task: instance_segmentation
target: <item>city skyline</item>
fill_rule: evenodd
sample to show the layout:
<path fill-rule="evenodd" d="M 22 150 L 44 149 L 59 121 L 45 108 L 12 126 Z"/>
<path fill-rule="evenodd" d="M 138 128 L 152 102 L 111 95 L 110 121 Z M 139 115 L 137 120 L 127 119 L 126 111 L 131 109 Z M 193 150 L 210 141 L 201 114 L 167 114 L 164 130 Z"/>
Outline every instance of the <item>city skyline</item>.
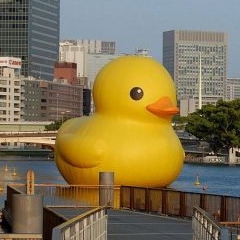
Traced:
<path fill-rule="evenodd" d="M 228 72 L 227 77 L 240 77 L 240 72 L 238 64 L 240 53 L 240 31 L 238 25 L 238 11 L 240 4 L 240 0 L 232 0 L 228 2 L 224 0 L 204 0 L 200 1 L 184 0 L 173 0 L 169 1 L 159 0 L 134 0 L 130 1 L 124 0 L 120 1 L 108 1 L 104 0 L 94 1 L 93 0 L 87 1 L 81 0 L 75 1 L 71 0 L 65 1 L 61 0 L 60 35 L 60 39 L 97 39 L 116 42 L 116 48 L 117 52 L 126 53 L 134 53 L 135 48 L 146 48 L 150 50 L 150 54 L 159 61 L 162 62 L 162 37 L 164 31 L 173 30 L 195 30 L 225 32 L 228 34 L 228 44 L 229 48 L 228 61 Z"/>

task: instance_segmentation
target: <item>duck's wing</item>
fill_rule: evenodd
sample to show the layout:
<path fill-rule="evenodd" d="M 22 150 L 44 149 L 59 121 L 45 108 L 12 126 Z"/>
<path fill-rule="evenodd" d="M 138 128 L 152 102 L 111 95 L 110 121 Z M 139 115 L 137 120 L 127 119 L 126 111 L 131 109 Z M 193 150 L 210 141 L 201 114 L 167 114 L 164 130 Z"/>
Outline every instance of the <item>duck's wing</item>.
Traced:
<path fill-rule="evenodd" d="M 106 152 L 106 144 L 101 138 L 97 138 L 96 136 L 92 137 L 92 135 L 84 134 L 84 130 L 79 132 L 79 130 L 73 131 L 76 119 L 71 122 L 67 122 L 63 129 L 61 129 L 57 136 L 56 143 L 55 143 L 57 154 L 60 154 L 62 159 L 73 166 L 83 168 L 89 168 L 97 166 L 101 163 L 104 157 L 104 153 Z M 80 123 L 78 122 L 77 126 Z"/>

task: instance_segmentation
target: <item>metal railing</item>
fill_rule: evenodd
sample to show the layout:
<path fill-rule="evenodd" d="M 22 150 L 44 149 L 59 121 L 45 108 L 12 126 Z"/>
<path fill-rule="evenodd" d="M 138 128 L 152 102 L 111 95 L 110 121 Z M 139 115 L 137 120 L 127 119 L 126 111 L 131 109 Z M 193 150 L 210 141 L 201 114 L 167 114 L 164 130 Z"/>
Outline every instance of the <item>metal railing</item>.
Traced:
<path fill-rule="evenodd" d="M 69 220 L 53 228 L 53 232 L 52 239 L 54 240 L 58 240 L 62 239 L 67 240 L 73 239 L 86 240 L 106 240 L 107 238 L 107 218 L 106 209 L 102 207 L 103 208 L 97 208 L 89 211 L 83 214 Z"/>
<path fill-rule="evenodd" d="M 114 201 L 112 207 L 116 209 L 121 208 L 126 208 L 134 210 L 157 213 L 165 215 L 169 215 L 192 218 L 193 214 L 193 207 L 196 206 L 202 208 L 220 222 L 234 222 L 238 221 L 240 214 L 240 197 L 234 197 L 210 194 L 186 192 L 165 188 L 150 188 L 127 186 L 113 186 L 114 194 Z M 43 197 L 43 205 L 53 206 L 55 205 L 85 207 L 89 206 L 94 207 L 99 207 L 99 190 L 101 185 L 92 186 L 78 185 L 64 185 L 42 184 L 35 184 L 35 194 L 41 194 Z M 26 193 L 26 184 L 12 184 L 7 186 L 7 204 L 11 209 L 11 195 L 15 193 Z"/>
<path fill-rule="evenodd" d="M 100 190 L 104 187 L 105 190 L 108 186 L 106 185 L 103 186 L 99 185 L 81 185 L 53 184 L 35 184 L 35 194 L 39 194 L 43 196 L 43 205 L 52 206 L 62 206 L 91 207 L 97 207 L 101 205 L 99 203 L 100 199 Z M 26 184 L 11 184 L 7 186 L 7 204 L 11 209 L 11 203 L 12 199 L 11 195 L 17 193 L 26 193 Z M 111 186 L 109 194 L 112 194 L 112 190 L 114 191 L 113 196 L 113 208 L 120 208 L 120 186 Z"/>
<path fill-rule="evenodd" d="M 193 234 L 193 240 L 229 240 L 229 236 L 228 229 L 224 227 L 205 211 L 201 209 L 198 207 L 194 207 L 193 209 L 194 213 L 192 218 Z"/>
<path fill-rule="evenodd" d="M 184 192 L 172 189 L 164 188 L 148 188 L 128 186 L 121 186 L 120 193 L 120 207 L 123 208 L 129 208 L 129 209 L 156 213 L 166 215 L 185 217 L 191 218 L 193 215 L 193 207 L 197 206 L 203 209 L 211 215 L 218 221 L 236 221 L 240 215 L 240 198 L 227 196 L 200 193 Z"/>
<path fill-rule="evenodd" d="M 113 208 L 124 208 L 158 214 L 188 218 L 192 218 L 194 206 L 198 207 L 204 210 L 218 222 L 234 222 L 238 221 L 240 214 L 240 198 L 202 193 L 184 192 L 167 188 L 148 188 L 128 186 L 114 186 L 114 199 Z M 99 193 L 100 185 L 93 186 L 71 185 L 35 184 L 35 193 L 43 196 L 44 205 L 53 206 L 61 206 L 90 207 L 95 207 L 99 206 Z M 7 207 L 11 210 L 11 194 L 19 192 L 26 193 L 26 185 L 22 184 L 18 185 L 14 184 L 8 186 L 7 195 Z M 236 227 L 231 229 L 230 223 L 228 227 L 230 231 L 235 231 Z"/>

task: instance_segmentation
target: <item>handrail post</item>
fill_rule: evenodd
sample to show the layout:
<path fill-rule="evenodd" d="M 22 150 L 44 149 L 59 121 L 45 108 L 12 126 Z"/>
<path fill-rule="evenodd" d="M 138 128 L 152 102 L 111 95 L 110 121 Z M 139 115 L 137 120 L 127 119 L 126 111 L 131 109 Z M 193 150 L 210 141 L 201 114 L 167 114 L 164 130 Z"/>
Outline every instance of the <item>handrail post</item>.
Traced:
<path fill-rule="evenodd" d="M 200 194 L 200 208 L 201 208 L 205 210 L 206 204 L 206 198 L 205 194 Z"/>
<path fill-rule="evenodd" d="M 130 186 L 130 208 L 131 210 L 134 209 L 134 187 Z"/>
<path fill-rule="evenodd" d="M 227 210 L 227 200 L 225 196 L 222 196 L 221 199 L 221 204 L 220 217 L 220 221 L 226 221 L 228 220 L 227 217 L 228 219 L 227 215 L 228 217 Z"/>
<path fill-rule="evenodd" d="M 184 192 L 180 192 L 180 212 L 179 213 L 180 217 L 185 217 L 186 215 L 186 210 L 185 203 L 186 205 L 185 198 L 185 193 Z"/>
<path fill-rule="evenodd" d="M 150 211 L 150 192 L 148 188 L 145 188 L 145 210 L 148 214 Z"/>
<path fill-rule="evenodd" d="M 167 191 L 166 190 L 162 190 L 162 212 L 163 214 L 167 214 L 168 206 L 167 195 Z"/>

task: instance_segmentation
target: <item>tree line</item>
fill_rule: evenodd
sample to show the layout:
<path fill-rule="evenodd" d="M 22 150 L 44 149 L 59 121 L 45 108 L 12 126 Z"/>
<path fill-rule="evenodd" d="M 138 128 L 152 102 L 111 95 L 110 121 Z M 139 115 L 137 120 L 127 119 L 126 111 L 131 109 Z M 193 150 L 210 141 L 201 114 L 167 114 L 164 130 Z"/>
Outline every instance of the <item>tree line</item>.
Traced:
<path fill-rule="evenodd" d="M 228 150 L 233 147 L 240 147 L 240 99 L 234 99 L 236 100 L 229 101 L 219 100 L 216 105 L 206 105 L 199 109 L 195 112 L 190 114 L 186 117 L 182 118 L 176 121 L 186 122 L 185 129 L 188 133 L 192 134 L 201 140 L 208 142 L 212 150 L 216 153 L 221 149 L 225 149 Z"/>

